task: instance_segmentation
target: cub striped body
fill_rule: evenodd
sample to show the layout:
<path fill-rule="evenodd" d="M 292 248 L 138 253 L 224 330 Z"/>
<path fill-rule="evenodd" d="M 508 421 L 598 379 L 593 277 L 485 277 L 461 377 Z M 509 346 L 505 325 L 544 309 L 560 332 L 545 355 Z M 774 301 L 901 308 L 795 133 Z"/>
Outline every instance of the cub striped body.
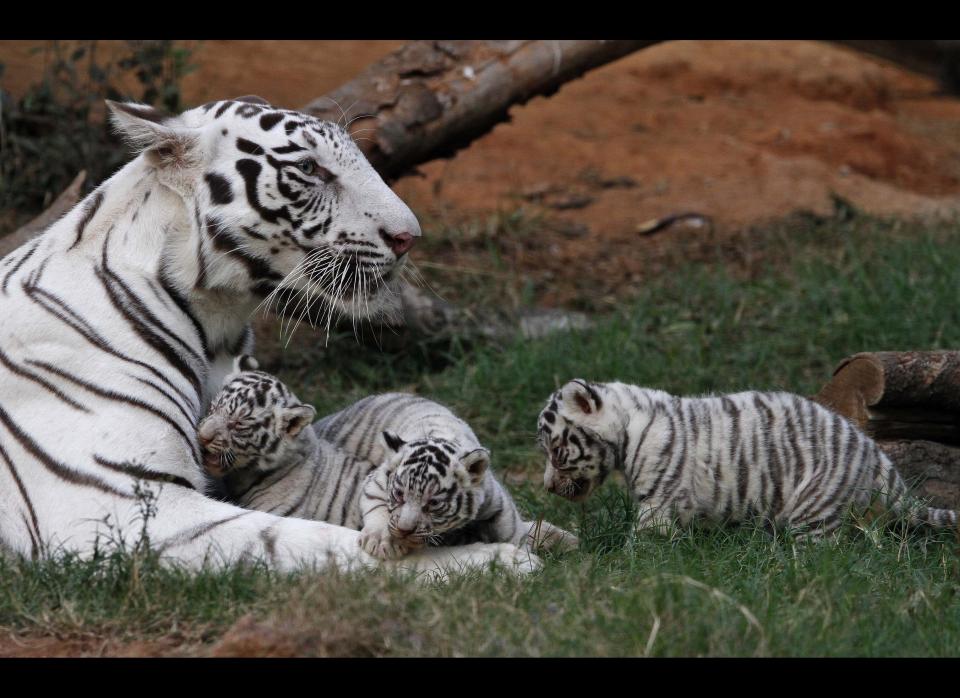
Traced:
<path fill-rule="evenodd" d="M 480 443 L 470 426 L 440 403 L 407 393 L 388 393 L 366 398 L 314 425 L 317 434 L 340 449 L 379 466 L 369 477 L 360 500 L 364 521 L 361 543 L 369 553 L 391 557 L 423 544 L 460 544 L 479 540 L 484 542 L 507 541 L 527 547 L 575 548 L 579 543 L 574 535 L 547 522 L 524 521 L 513 500 L 489 468 L 489 453 Z"/>
<path fill-rule="evenodd" d="M 220 392 L 214 397 L 209 414 L 199 423 L 198 432 L 206 471 L 223 490 L 230 501 L 246 508 L 287 516 L 320 521 L 360 530 L 362 522 L 359 503 L 363 482 L 376 466 L 320 438 L 310 426 L 316 414 L 314 408 L 301 402 L 282 381 L 272 375 L 256 370 L 256 364 L 246 356 L 236 361 L 234 373 L 228 375 Z"/>
<path fill-rule="evenodd" d="M 906 485 L 890 461 L 873 440 L 843 418 L 812 401 L 786 393 L 752 391 L 714 397 L 682 398 L 660 391 L 617 383 L 591 383 L 574 379 L 552 395 L 538 420 L 540 442 L 549 456 L 543 480 L 549 490 L 576 501 L 586 498 L 613 469 L 622 471 L 633 496 L 640 504 L 639 526 L 686 524 L 693 520 L 738 522 L 758 518 L 772 525 L 805 528 L 801 535 L 820 536 L 835 530 L 851 507 L 865 509 L 876 495 L 886 508 L 906 514 L 911 521 L 941 527 L 957 526 L 957 512 L 908 504 Z"/>
<path fill-rule="evenodd" d="M 222 477 L 229 497 L 242 506 L 334 523 L 362 530 L 360 545 L 375 557 L 396 558 L 427 544 L 456 545 L 478 541 L 575 546 L 576 537 L 547 523 L 524 522 L 512 500 L 488 468 L 489 458 L 469 426 L 440 404 L 412 395 L 394 393 L 369 397 L 315 424 L 313 428 L 304 428 L 297 415 L 306 408 L 276 377 L 250 370 L 229 377 L 200 428 L 201 443 L 214 455 L 205 462 L 213 475 L 226 453 L 227 468 Z"/>

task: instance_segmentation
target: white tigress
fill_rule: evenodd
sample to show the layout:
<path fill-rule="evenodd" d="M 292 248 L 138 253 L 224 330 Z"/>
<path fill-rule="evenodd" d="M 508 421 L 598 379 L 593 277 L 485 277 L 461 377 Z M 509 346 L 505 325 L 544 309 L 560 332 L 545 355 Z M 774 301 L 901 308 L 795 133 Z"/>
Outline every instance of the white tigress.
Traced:
<path fill-rule="evenodd" d="M 530 548 L 547 547 L 576 548 L 577 537 L 545 521 L 524 521 L 512 498 L 490 470 L 490 453 L 481 446 L 471 428 L 443 405 L 415 395 L 391 393 L 368 397 L 308 428 L 316 413 L 312 406 L 302 403 L 279 378 L 260 371 L 249 357 L 241 357 L 198 428 L 205 470 L 222 484 L 228 498 L 241 506 L 361 529 L 360 545 L 370 554 L 389 560 L 424 546 L 476 542 L 509 542 Z"/>
<path fill-rule="evenodd" d="M 145 105 L 109 103 L 114 123 L 140 154 L 36 239 L 0 260 L 0 545 L 31 557 L 59 548 L 90 554 L 106 520 L 129 536 L 138 525 L 137 479 L 158 490 L 156 515 L 148 523 L 149 538 L 166 559 L 197 568 L 214 552 L 227 562 L 258 556 L 280 570 L 332 562 L 342 568 L 379 564 L 357 544 L 357 530 L 247 510 L 204 496 L 196 428 L 211 395 L 231 368 L 231 357 L 250 350 L 249 316 L 281 284 L 300 296 L 299 316 L 321 303 L 361 317 L 387 305 L 399 265 L 421 231 L 413 213 L 384 183 L 342 128 L 301 113 L 273 108 L 257 97 L 211 103 L 170 118 Z M 513 545 L 479 545 L 425 550 L 400 561 L 406 568 L 446 571 L 501 561 L 522 572 L 535 568 L 538 560 Z"/>

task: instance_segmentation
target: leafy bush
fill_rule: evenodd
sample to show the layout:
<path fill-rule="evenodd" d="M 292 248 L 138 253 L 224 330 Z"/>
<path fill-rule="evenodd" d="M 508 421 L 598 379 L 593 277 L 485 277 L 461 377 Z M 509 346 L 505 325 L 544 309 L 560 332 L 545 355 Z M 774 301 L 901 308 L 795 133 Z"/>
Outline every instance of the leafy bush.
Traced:
<path fill-rule="evenodd" d="M 104 99 L 122 100 L 131 99 L 175 112 L 181 109 L 180 80 L 196 67 L 189 63 L 191 50 L 168 40 L 154 41 L 126 41 L 121 57 L 110 60 L 98 60 L 98 41 L 52 42 L 37 51 L 50 52 L 43 78 L 17 100 L 0 92 L 0 208 L 32 212 L 40 210 L 67 185 L 80 170 L 87 170 L 87 188 L 91 189 L 120 166 L 128 156 L 106 123 Z"/>

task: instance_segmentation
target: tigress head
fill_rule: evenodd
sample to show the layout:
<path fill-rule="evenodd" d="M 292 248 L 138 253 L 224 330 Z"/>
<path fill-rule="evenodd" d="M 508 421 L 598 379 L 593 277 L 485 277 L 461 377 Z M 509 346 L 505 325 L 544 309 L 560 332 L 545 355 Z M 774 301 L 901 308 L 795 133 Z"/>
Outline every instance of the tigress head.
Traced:
<path fill-rule="evenodd" d="M 107 102 L 118 130 L 143 153 L 141 157 L 161 185 L 183 202 L 182 220 L 162 233 L 172 239 L 164 249 L 164 268 L 184 288 L 235 293 L 238 305 L 256 306 L 273 293 L 294 302 L 278 309 L 284 314 L 318 321 L 322 313 L 338 311 L 356 317 L 371 316 L 395 307 L 399 270 L 422 231 L 414 214 L 387 186 L 343 128 L 304 113 L 277 108 L 256 96 L 209 103 L 170 117 L 144 104 Z M 188 237 L 172 231 L 185 227 L 195 234 Z"/>
<path fill-rule="evenodd" d="M 251 357 L 241 356 L 234 361 L 234 372 L 226 377 L 222 388 L 213 400 L 209 413 L 198 425 L 198 437 L 203 457 L 203 466 L 207 473 L 217 479 L 238 471 L 270 471 L 300 454 L 297 436 L 315 419 L 316 409 L 299 401 L 280 380 L 269 374 L 256 370 L 257 364 Z"/>
<path fill-rule="evenodd" d="M 414 546 L 424 545 L 433 537 L 458 528 L 475 519 L 484 500 L 483 480 L 490 463 L 490 452 L 482 448 L 465 450 L 453 441 L 434 437 L 406 441 L 394 434 L 384 431 L 383 436 L 389 451 L 388 508 L 390 516 L 389 529 L 391 536 Z"/>
<path fill-rule="evenodd" d="M 582 501 L 601 485 L 616 464 L 619 419 L 603 397 L 606 386 L 602 384 L 592 384 L 580 379 L 574 379 L 552 394 L 538 417 L 538 440 L 547 457 L 544 475 L 544 484 L 547 490 L 573 501 Z"/>

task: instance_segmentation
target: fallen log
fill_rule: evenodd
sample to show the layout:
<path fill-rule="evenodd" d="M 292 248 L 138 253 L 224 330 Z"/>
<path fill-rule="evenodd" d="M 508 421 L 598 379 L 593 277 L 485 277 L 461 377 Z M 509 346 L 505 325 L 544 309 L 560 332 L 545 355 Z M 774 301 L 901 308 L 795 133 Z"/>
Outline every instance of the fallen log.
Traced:
<path fill-rule="evenodd" d="M 939 506 L 960 507 L 960 351 L 863 352 L 845 359 L 836 367 L 832 379 L 813 397 L 816 401 L 846 417 L 874 438 L 908 480 L 920 481 L 919 492 Z"/>
<path fill-rule="evenodd" d="M 453 41 L 416 41 L 407 43 L 341 87 L 305 106 L 303 110 L 327 120 L 350 123 L 360 146 L 375 168 L 387 179 L 397 178 L 424 161 L 450 156 L 509 117 L 509 108 L 539 95 L 550 95 L 564 84 L 589 70 L 661 41 L 649 40 L 564 40 L 496 41 L 461 40 Z"/>
<path fill-rule="evenodd" d="M 817 401 L 846 416 L 877 438 L 935 438 L 935 440 L 960 443 L 958 420 L 960 413 L 960 351 L 864 352 L 844 359 L 836 368 L 832 378 L 816 396 Z"/>
<path fill-rule="evenodd" d="M 891 459 L 908 484 L 913 486 L 927 498 L 932 506 L 955 509 L 960 507 L 960 449 L 931 441 L 921 440 L 891 440 L 878 442 L 884 451 Z"/>

